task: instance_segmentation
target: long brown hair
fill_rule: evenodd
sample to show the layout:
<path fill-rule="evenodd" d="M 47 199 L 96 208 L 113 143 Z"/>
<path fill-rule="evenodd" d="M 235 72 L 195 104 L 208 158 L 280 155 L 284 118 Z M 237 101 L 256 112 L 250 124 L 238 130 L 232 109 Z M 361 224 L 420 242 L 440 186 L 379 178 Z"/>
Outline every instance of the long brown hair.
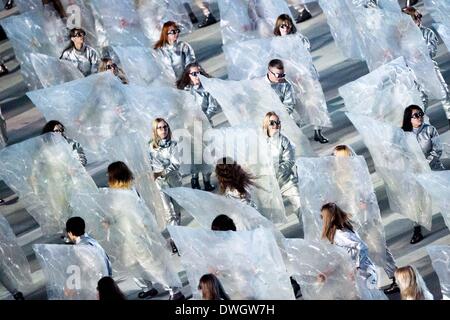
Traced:
<path fill-rule="evenodd" d="M 223 193 L 225 192 L 227 188 L 234 189 L 238 191 L 242 196 L 247 195 L 248 191 L 247 192 L 248 188 L 254 185 L 253 181 L 254 177 L 248 173 L 238 164 L 232 159 L 228 157 L 224 157 L 217 164 L 215 170 L 218 180 L 220 188 L 220 192 Z"/>
<path fill-rule="evenodd" d="M 112 163 L 108 166 L 107 172 L 108 170 L 108 184 L 110 188 L 121 189 L 130 189 L 132 185 L 134 178 L 133 174 L 126 164 L 120 161 Z"/>
<path fill-rule="evenodd" d="M 200 278 L 199 282 L 198 289 L 202 291 L 202 298 L 205 300 L 230 300 L 229 296 L 225 292 L 219 280 L 215 275 L 211 274 L 205 274 Z"/>
<path fill-rule="evenodd" d="M 295 34 L 297 31 L 296 27 L 291 18 L 288 14 L 282 14 L 277 18 L 273 32 L 275 36 L 281 36 L 280 30 L 279 29 L 282 24 L 285 23 L 289 24 L 291 28 L 289 34 Z"/>
<path fill-rule="evenodd" d="M 168 33 L 170 28 L 173 27 L 178 28 L 178 26 L 175 22 L 171 21 L 168 21 L 164 23 L 161 31 L 160 38 L 155 44 L 154 47 L 154 49 L 158 49 L 164 46 L 168 43 Z"/>
<path fill-rule="evenodd" d="M 171 140 L 172 138 L 172 134 L 170 126 L 166 120 L 162 118 L 156 118 L 153 120 L 152 127 L 152 136 L 151 145 L 153 149 L 155 149 L 159 147 L 159 143 L 161 140 L 157 132 L 157 127 L 159 122 L 164 122 L 168 127 L 168 133 L 167 140 Z"/>
<path fill-rule="evenodd" d="M 196 62 L 187 65 L 179 79 L 176 82 L 176 84 L 177 88 L 182 90 L 191 84 L 191 81 L 189 75 L 190 73 L 190 69 L 196 67 L 199 69 L 201 75 L 202 75 L 208 78 L 212 77 Z"/>
<path fill-rule="evenodd" d="M 402 300 L 424 300 L 424 294 L 423 290 L 418 283 L 417 276 L 415 271 L 413 267 L 408 266 L 398 268 L 395 272 L 395 278 L 398 284 L 400 289 L 400 293 Z"/>
<path fill-rule="evenodd" d="M 342 210 L 334 203 L 327 203 L 322 206 L 321 211 L 321 217 L 323 220 L 322 239 L 328 239 L 333 244 L 335 235 L 337 229 L 341 230 L 343 229 L 347 229 L 354 232 L 353 226 L 352 226 L 349 215 Z"/>

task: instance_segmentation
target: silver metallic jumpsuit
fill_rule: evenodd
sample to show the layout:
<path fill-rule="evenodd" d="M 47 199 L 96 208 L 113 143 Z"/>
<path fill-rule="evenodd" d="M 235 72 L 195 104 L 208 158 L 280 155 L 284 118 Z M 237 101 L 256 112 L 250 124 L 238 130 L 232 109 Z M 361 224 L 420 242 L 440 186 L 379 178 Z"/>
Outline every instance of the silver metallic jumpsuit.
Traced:
<path fill-rule="evenodd" d="M 416 136 L 418 142 L 432 170 L 445 170 L 443 165 L 440 160 L 443 150 L 439 135 L 436 128 L 428 124 L 424 123 L 421 127 L 417 128 L 413 128 L 413 132 Z"/>
<path fill-rule="evenodd" d="M 292 209 L 300 220 L 300 196 L 298 186 L 297 168 L 295 164 L 295 147 L 288 138 L 277 131 L 272 137 L 266 137 L 270 155 L 273 159 L 273 163 L 276 176 L 281 192 L 283 199 L 288 201 L 292 205 Z"/>
<path fill-rule="evenodd" d="M 166 65 L 171 66 L 174 72 L 177 79 L 179 79 L 187 65 L 196 61 L 195 53 L 192 47 L 187 43 L 183 41 L 178 41 L 172 45 L 167 44 L 162 47 L 157 49 L 157 53 L 161 54 L 163 60 Z"/>
<path fill-rule="evenodd" d="M 224 193 L 225 197 L 237 200 L 254 208 L 257 209 L 257 205 L 255 203 L 251 198 L 250 194 L 248 193 L 247 193 L 244 195 L 240 194 L 236 189 L 233 189 L 227 188 Z"/>
<path fill-rule="evenodd" d="M 96 50 L 91 47 L 87 45 L 83 45 L 82 50 L 78 50 L 74 47 L 70 49 L 65 50 L 62 54 L 60 58 L 61 59 L 70 61 L 76 65 L 78 69 L 82 72 L 85 77 L 93 73 L 97 72 L 99 61 L 99 56 Z"/>
<path fill-rule="evenodd" d="M 75 140 L 63 136 L 72 148 L 73 155 L 76 159 L 80 161 L 80 163 L 84 166 L 86 166 L 87 162 L 87 158 L 86 157 L 83 149 L 79 143 Z"/>
<path fill-rule="evenodd" d="M 178 205 L 173 204 L 169 196 L 162 192 L 163 188 L 180 187 L 182 184 L 182 178 L 179 171 L 180 165 L 179 156 L 177 148 L 177 144 L 175 141 L 163 139 L 159 143 L 158 148 L 154 149 L 151 142 L 150 148 L 150 159 L 153 172 L 157 173 L 162 172 L 162 176 L 158 177 L 155 181 L 158 188 L 159 188 L 162 200 L 166 213 L 166 225 L 180 225 L 180 213 Z"/>

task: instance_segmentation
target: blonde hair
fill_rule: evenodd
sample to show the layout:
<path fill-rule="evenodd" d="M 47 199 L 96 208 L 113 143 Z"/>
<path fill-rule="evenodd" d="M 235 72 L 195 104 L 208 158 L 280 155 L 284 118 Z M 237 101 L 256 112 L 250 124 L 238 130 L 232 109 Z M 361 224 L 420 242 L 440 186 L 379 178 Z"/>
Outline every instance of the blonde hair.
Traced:
<path fill-rule="evenodd" d="M 278 120 L 280 119 L 278 115 L 274 112 L 273 111 L 266 113 L 266 114 L 263 121 L 263 130 L 268 137 L 269 135 L 268 131 L 270 122 L 270 117 L 275 116 L 279 119 Z"/>
<path fill-rule="evenodd" d="M 153 149 L 155 149 L 159 147 L 159 143 L 161 140 L 157 132 L 157 129 L 158 123 L 163 122 L 168 126 L 168 133 L 167 140 L 171 140 L 172 138 L 172 133 L 170 127 L 168 123 L 165 119 L 161 118 L 157 118 L 153 120 L 152 127 L 152 136 L 151 145 Z"/>
<path fill-rule="evenodd" d="M 348 146 L 346 145 L 339 145 L 334 148 L 333 153 L 334 156 L 338 156 L 351 157 L 355 155 L 353 150 Z"/>
<path fill-rule="evenodd" d="M 400 289 L 401 300 L 424 300 L 425 298 L 423 288 L 419 285 L 418 281 L 418 277 L 413 267 L 409 266 L 398 268 L 395 272 L 395 278 L 397 282 Z"/>

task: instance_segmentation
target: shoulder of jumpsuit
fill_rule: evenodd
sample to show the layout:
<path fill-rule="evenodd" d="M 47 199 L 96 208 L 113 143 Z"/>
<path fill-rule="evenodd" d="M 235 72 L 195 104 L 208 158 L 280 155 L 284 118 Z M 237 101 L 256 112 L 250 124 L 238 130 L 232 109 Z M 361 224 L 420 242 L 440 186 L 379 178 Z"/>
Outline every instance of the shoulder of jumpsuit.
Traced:
<path fill-rule="evenodd" d="M 423 26 L 420 27 L 420 28 L 424 36 L 426 35 L 427 38 L 431 37 L 435 37 L 437 38 L 436 34 L 431 28 Z"/>
<path fill-rule="evenodd" d="M 286 136 L 280 132 L 279 134 L 281 142 L 281 144 L 283 148 L 283 149 L 287 149 L 289 146 L 290 144 L 292 147 L 296 147 L 295 146 L 291 140 Z"/>

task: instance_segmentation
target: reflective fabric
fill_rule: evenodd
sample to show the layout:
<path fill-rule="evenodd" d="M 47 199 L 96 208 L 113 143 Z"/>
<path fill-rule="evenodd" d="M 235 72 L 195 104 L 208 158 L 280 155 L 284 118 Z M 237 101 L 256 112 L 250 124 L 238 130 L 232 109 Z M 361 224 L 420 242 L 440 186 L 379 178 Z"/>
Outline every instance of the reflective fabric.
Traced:
<path fill-rule="evenodd" d="M 60 57 L 63 60 L 69 61 L 75 65 L 80 71 L 84 76 L 88 76 L 98 71 L 98 68 L 100 57 L 96 50 L 88 45 L 84 44 L 79 51 L 74 47 L 63 51 Z"/>
<path fill-rule="evenodd" d="M 442 294 L 443 296 L 443 300 L 450 300 L 450 246 L 446 245 L 435 245 L 431 246 L 427 246 L 427 250 L 432 262 L 433 268 L 438 275 Z"/>
<path fill-rule="evenodd" d="M 75 80 L 83 78 L 84 76 L 73 63 L 53 57 L 41 54 L 37 54 L 31 53 L 30 56 L 31 62 L 35 72 L 43 88 L 45 88 L 61 84 Z"/>

